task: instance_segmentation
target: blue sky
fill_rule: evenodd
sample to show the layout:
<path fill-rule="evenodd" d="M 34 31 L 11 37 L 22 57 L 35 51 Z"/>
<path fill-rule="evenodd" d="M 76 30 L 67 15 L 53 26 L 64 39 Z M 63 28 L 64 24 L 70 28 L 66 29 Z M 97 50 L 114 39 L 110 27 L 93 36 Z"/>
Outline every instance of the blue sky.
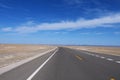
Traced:
<path fill-rule="evenodd" d="M 120 0 L 0 0 L 0 43 L 6 43 L 33 44 L 61 44 L 80 45 L 115 45 L 120 46 Z"/>

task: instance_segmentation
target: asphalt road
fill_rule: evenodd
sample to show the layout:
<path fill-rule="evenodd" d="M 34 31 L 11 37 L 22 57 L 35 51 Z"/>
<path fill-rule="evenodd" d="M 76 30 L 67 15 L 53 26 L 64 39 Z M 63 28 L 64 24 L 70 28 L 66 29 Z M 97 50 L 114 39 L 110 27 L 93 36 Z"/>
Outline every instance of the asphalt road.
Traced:
<path fill-rule="evenodd" d="M 46 54 L 28 63 L 22 65 L 12 70 L 1 75 L 0 76 L 0 80 L 120 80 L 120 63 L 119 61 L 120 57 L 113 56 L 101 54 L 93 53 L 91 52 L 81 51 L 65 48 L 60 47 L 58 50 L 51 52 L 48 54 Z"/>

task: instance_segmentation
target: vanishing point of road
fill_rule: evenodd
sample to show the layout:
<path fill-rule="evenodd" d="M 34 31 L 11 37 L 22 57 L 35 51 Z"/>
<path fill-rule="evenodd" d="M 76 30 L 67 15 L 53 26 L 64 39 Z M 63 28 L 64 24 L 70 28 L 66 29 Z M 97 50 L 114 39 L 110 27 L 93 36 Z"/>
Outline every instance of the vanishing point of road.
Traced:
<path fill-rule="evenodd" d="M 0 80 L 120 80 L 120 56 L 115 56 L 103 54 L 101 54 L 85 51 L 80 51 L 72 49 L 61 47 L 59 47 L 59 48 L 33 60 L 20 66 L 13 69 L 7 72 L 0 75 Z"/>

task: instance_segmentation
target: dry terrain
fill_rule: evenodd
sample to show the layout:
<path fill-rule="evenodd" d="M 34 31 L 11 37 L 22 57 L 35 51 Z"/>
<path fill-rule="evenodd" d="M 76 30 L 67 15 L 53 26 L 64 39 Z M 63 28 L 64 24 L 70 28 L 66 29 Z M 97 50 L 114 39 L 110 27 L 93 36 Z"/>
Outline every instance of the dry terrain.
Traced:
<path fill-rule="evenodd" d="M 100 53 L 114 55 L 120 55 L 120 47 L 112 47 L 98 46 L 67 46 L 67 47 L 75 49 L 88 51 Z"/>
<path fill-rule="evenodd" d="M 16 62 L 23 60 L 36 55 L 51 49 L 55 48 L 55 46 L 39 45 L 25 45 L 9 44 L 0 44 L 0 68 Z M 109 54 L 116 55 L 120 55 L 120 47 L 110 47 L 94 46 L 64 46 L 66 47 L 75 49 L 88 51 L 100 53 Z"/>
<path fill-rule="evenodd" d="M 10 44 L 0 44 L 0 68 L 8 65 L 22 60 L 36 55 L 46 51 L 54 48 L 54 46 L 40 45 L 24 45 Z"/>

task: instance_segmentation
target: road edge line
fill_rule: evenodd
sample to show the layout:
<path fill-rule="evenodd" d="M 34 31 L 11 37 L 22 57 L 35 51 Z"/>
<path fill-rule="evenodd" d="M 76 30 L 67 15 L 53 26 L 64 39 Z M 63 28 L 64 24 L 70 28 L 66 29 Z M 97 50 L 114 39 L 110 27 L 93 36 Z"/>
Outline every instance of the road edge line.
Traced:
<path fill-rule="evenodd" d="M 41 70 L 44 66 L 55 54 L 58 50 L 58 48 L 44 63 L 41 64 L 43 65 L 40 65 L 29 77 L 25 80 L 30 80 Z"/>
<path fill-rule="evenodd" d="M 0 68 L 0 75 L 1 75 L 15 68 L 20 66 L 33 60 L 43 55 L 48 53 L 57 49 L 57 47 L 54 48 L 49 50 L 41 53 L 42 54 L 37 55 L 33 57 L 30 57 L 26 59 L 22 60 L 18 62 L 16 62 L 10 65 Z"/>

